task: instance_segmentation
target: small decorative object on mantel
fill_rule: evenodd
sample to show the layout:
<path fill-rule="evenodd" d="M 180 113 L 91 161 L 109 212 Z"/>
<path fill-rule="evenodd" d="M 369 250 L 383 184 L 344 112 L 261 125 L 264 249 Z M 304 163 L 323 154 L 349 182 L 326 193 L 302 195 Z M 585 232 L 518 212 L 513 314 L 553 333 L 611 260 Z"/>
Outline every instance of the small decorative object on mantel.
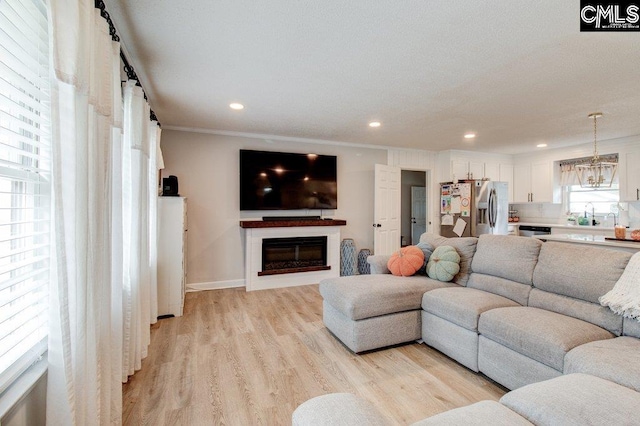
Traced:
<path fill-rule="evenodd" d="M 358 257 L 358 273 L 362 275 L 365 274 L 370 274 L 370 266 L 367 261 L 367 258 L 372 254 L 370 249 L 366 248 L 359 250 Z"/>
<path fill-rule="evenodd" d="M 356 274 L 356 249 L 354 240 L 350 238 L 346 238 L 341 241 L 340 250 L 340 276 L 350 276 Z"/>

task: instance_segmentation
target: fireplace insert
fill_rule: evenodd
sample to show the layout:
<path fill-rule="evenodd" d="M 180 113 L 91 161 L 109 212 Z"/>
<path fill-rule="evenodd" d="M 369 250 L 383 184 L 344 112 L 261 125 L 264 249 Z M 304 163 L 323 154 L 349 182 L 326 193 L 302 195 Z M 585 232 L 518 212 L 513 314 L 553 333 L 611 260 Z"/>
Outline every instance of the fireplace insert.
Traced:
<path fill-rule="evenodd" d="M 327 236 L 320 236 L 317 237 L 266 238 L 262 240 L 262 272 L 258 275 L 264 275 L 299 272 L 330 269 L 327 265 Z"/>

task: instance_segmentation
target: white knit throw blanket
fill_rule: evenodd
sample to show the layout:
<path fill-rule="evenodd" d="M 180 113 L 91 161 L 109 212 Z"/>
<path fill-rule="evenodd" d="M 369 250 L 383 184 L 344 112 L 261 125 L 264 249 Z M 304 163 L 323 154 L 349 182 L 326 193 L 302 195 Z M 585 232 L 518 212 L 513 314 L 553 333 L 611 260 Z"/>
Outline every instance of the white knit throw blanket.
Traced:
<path fill-rule="evenodd" d="M 623 273 L 613 288 L 607 293 L 599 298 L 601 305 L 607 306 L 614 312 L 629 318 L 634 318 L 640 321 L 640 251 L 632 256 Z"/>

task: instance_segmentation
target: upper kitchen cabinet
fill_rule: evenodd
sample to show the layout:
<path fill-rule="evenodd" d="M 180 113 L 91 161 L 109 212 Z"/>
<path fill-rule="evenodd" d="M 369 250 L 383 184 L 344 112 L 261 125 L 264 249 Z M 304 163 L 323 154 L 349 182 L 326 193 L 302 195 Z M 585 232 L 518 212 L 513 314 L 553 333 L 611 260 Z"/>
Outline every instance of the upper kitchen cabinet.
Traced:
<path fill-rule="evenodd" d="M 460 160 L 452 160 L 451 170 L 452 172 L 452 180 L 459 179 L 457 180 L 474 179 L 483 179 L 485 176 L 485 164 L 482 162 Z"/>
<path fill-rule="evenodd" d="M 503 181 L 500 177 L 500 169 L 501 165 L 499 163 L 495 162 L 486 162 L 484 165 L 484 177 L 487 178 L 492 181 Z"/>
<path fill-rule="evenodd" d="M 509 203 L 514 203 L 514 166 L 505 164 L 499 164 L 499 176 L 497 180 L 508 183 L 508 199 Z"/>
<path fill-rule="evenodd" d="M 513 185 L 513 203 L 553 203 L 553 161 L 540 161 L 538 162 L 516 164 L 513 171 L 513 176 L 514 180 Z"/>
<path fill-rule="evenodd" d="M 629 147 L 619 154 L 619 166 L 620 200 L 624 202 L 634 202 L 640 200 L 640 144 L 637 146 Z"/>

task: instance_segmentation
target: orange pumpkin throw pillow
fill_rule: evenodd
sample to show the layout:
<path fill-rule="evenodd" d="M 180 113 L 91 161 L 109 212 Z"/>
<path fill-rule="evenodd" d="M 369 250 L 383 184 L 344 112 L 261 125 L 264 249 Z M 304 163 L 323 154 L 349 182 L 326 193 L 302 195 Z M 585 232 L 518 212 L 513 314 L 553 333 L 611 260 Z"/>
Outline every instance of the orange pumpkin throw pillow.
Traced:
<path fill-rule="evenodd" d="M 387 266 L 389 270 L 393 275 L 400 276 L 410 276 L 415 274 L 424 264 L 424 254 L 422 250 L 415 246 L 407 246 L 394 253 L 389 260 Z"/>

